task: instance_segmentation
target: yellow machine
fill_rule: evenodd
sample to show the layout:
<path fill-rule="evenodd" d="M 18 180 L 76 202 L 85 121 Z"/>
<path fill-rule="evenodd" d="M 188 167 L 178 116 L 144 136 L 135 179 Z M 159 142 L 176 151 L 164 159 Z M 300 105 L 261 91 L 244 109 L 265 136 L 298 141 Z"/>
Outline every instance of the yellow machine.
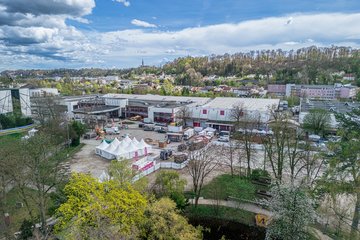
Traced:
<path fill-rule="evenodd" d="M 260 227 L 267 227 L 269 224 L 271 220 L 272 219 L 268 216 L 263 214 L 256 214 L 255 218 L 256 222 L 256 225 Z"/>

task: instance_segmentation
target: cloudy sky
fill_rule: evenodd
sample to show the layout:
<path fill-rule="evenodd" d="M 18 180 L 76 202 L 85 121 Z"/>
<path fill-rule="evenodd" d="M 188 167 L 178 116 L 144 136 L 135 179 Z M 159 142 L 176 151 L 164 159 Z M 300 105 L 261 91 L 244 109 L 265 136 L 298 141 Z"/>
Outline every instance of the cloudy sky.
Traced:
<path fill-rule="evenodd" d="M 325 46 L 338 45 L 360 47 L 360 0 L 182 0 L 0 0 L 0 70 L 26 68 L 76 68 L 89 67 L 118 68 L 139 66 L 142 59 L 149 65 L 159 65 L 180 56 L 192 55 L 197 56 L 263 49 L 295 49 L 310 45 Z"/>

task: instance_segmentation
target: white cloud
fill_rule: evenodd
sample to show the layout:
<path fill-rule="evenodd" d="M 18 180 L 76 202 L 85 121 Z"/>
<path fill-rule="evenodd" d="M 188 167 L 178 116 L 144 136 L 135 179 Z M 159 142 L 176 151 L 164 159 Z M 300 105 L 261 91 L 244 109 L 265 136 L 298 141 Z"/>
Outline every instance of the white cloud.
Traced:
<path fill-rule="evenodd" d="M 36 67 L 36 63 L 41 65 L 45 59 L 48 66 L 54 66 L 58 65 L 66 67 L 84 67 L 88 66 L 107 67 L 115 65 L 120 67 L 139 66 L 143 57 L 148 64 L 157 64 L 164 58 L 171 59 L 185 55 L 200 56 L 214 54 L 233 53 L 244 51 L 281 48 L 285 50 L 296 49 L 313 45 L 321 47 L 335 45 L 351 46 L 356 48 L 360 48 L 360 13 L 347 14 L 343 13 L 325 13 L 321 14 L 295 14 L 279 17 L 273 17 L 236 23 L 228 23 L 199 27 L 188 28 L 177 31 L 164 31 L 148 29 L 136 29 L 107 32 L 83 32 L 73 27 L 65 25 L 65 19 L 58 15 L 49 17 L 42 15 L 30 19 L 29 23 L 25 18 L 20 20 L 24 26 L 0 26 L 0 62 L 5 62 L 10 66 L 13 61 L 26 66 Z M 143 27 L 157 27 L 153 24 L 135 19 L 131 23 Z M 29 45 L 32 40 L 34 44 Z M 6 64 L 0 67 L 5 68 Z M 291 20 L 291 24 L 286 24 Z"/>
<path fill-rule="evenodd" d="M 154 24 L 152 24 L 148 22 L 136 19 L 134 19 L 131 21 L 131 25 L 132 24 L 136 26 L 148 28 L 155 28 L 158 27 Z"/>
<path fill-rule="evenodd" d="M 114 0 L 117 2 L 122 3 L 125 7 L 129 7 L 130 6 L 130 2 L 126 0 Z"/>

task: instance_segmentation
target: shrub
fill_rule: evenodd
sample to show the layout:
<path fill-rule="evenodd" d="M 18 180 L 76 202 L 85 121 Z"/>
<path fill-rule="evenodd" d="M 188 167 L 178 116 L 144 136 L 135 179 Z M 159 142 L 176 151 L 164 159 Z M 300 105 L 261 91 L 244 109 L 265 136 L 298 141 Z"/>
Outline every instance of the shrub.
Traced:
<path fill-rule="evenodd" d="M 261 169 L 255 169 L 253 170 L 252 171 L 250 177 L 251 180 L 259 180 L 261 178 L 270 178 L 270 173 L 269 175 L 268 171 Z"/>

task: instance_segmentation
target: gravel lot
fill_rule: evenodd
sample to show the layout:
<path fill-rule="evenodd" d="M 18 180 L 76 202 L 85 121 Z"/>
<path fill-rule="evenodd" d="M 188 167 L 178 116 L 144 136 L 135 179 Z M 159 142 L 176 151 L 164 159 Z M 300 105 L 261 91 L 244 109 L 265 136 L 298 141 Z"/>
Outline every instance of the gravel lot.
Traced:
<path fill-rule="evenodd" d="M 95 147 L 101 143 L 101 140 L 89 139 L 82 139 L 82 143 L 86 145 L 77 153 L 73 157 L 70 161 L 70 168 L 72 172 L 90 173 L 93 176 L 98 178 L 104 170 L 107 170 L 110 163 L 110 161 L 103 158 L 95 154 Z M 132 139 L 134 137 L 139 140 L 143 138 L 143 139 L 150 138 L 156 141 L 164 141 L 166 135 L 162 133 L 158 133 L 153 131 L 145 131 L 136 124 L 128 125 L 130 127 L 127 129 L 121 130 L 120 134 L 114 135 L 106 135 L 106 139 L 112 140 L 116 137 L 121 141 L 125 134 L 129 134 Z M 153 145 L 152 151 L 155 155 L 159 155 L 161 150 L 157 145 Z M 170 143 L 167 148 L 175 150 L 180 143 Z"/>

